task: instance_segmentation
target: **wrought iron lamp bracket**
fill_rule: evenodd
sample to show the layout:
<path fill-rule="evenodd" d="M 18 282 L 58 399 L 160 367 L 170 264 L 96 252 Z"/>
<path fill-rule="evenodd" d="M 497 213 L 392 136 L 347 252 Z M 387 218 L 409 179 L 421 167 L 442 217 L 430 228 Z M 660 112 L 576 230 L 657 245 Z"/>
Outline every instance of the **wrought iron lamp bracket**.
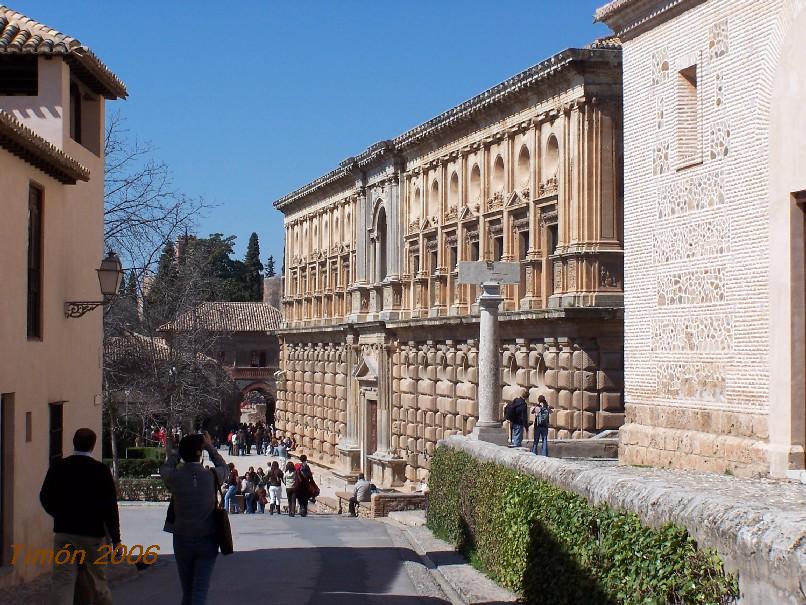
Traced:
<path fill-rule="evenodd" d="M 79 318 L 91 311 L 99 307 L 106 305 L 110 301 L 104 300 L 106 301 L 71 301 L 65 302 L 65 318 Z"/>

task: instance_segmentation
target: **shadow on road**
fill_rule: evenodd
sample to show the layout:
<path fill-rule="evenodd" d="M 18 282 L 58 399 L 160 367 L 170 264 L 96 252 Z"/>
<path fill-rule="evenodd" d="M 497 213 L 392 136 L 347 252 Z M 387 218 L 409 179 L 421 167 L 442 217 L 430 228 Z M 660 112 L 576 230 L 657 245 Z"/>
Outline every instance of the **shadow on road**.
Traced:
<path fill-rule="evenodd" d="M 410 549 L 387 547 L 308 547 L 304 548 L 270 548 L 246 551 L 218 557 L 208 599 L 209 603 L 263 600 L 279 604 L 326 603 L 330 605 L 355 605 L 370 604 L 403 605 L 419 603 L 450 605 L 446 600 L 418 595 L 404 568 L 404 561 L 421 563 L 418 555 Z M 181 593 L 173 555 L 160 557 L 160 565 L 140 573 L 136 578 L 114 587 L 115 605 L 173 605 L 180 601 Z"/>

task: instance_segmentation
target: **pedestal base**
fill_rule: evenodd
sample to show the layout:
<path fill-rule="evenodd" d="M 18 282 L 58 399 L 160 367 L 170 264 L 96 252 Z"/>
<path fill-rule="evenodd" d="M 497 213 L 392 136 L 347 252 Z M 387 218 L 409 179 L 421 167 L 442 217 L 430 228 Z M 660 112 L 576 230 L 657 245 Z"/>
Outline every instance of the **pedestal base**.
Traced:
<path fill-rule="evenodd" d="M 476 440 L 492 443 L 496 445 L 504 446 L 508 445 L 508 435 L 502 426 L 494 427 L 485 427 L 476 425 L 469 437 Z"/>
<path fill-rule="evenodd" d="M 353 477 L 357 478 L 358 473 L 361 472 L 361 452 L 359 447 L 349 444 L 343 446 L 341 445 L 337 446 L 339 458 L 339 464 L 338 475 L 348 480 Z M 352 482 L 356 480 L 354 478 Z"/>
<path fill-rule="evenodd" d="M 406 460 L 401 458 L 371 455 L 367 457 L 369 468 L 367 469 L 368 479 L 379 487 L 398 487 L 403 485 L 406 479 L 405 476 Z"/>

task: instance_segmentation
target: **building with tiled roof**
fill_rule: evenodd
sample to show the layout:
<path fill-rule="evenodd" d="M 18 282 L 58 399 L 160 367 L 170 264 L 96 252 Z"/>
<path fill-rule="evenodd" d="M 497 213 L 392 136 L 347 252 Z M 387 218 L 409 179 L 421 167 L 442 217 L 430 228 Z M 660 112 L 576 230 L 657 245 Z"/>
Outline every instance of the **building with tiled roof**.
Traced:
<path fill-rule="evenodd" d="M 279 343 L 275 331 L 281 327 L 282 319 L 280 311 L 274 306 L 261 302 L 205 302 L 182 314 L 173 321 L 161 326 L 159 330 L 165 337 L 170 346 L 184 334 L 198 331 L 211 333 L 210 355 L 225 367 L 241 391 L 242 401 L 246 402 L 249 393 L 256 391 L 262 395 L 266 408 L 264 420 L 273 425 L 276 391 L 275 374 L 279 369 Z"/>
<path fill-rule="evenodd" d="M 72 451 L 71 436 L 76 427 L 90 427 L 100 436 L 102 429 L 102 325 L 100 308 L 81 318 L 69 313 L 69 302 L 101 300 L 97 271 L 104 254 L 104 118 L 106 101 L 127 96 L 124 84 L 81 42 L 5 6 L 0 6 L 0 255 L 4 287 L 0 291 L 0 437 L 4 451 L 0 487 L 3 498 L 0 514 L 0 566 L 9 571 L 0 575 L 0 587 L 32 579 L 47 570 L 38 566 L 10 565 L 11 544 L 25 544 L 36 550 L 52 547 L 52 520 L 40 507 L 30 507 L 31 479 L 44 477 L 49 464 Z M 16 433 L 27 418 L 30 429 L 25 439 L 16 438 Z"/>
<path fill-rule="evenodd" d="M 90 49 L 79 41 L 32 19 L 6 6 L 0 5 L 0 56 L 5 55 L 42 56 L 46 57 L 61 56 L 77 76 L 87 83 L 94 93 L 101 95 L 108 99 L 126 98 L 128 94 L 124 84 Z"/>
<path fill-rule="evenodd" d="M 210 332 L 220 333 L 257 332 L 267 333 L 279 328 L 282 321 L 282 315 L 278 309 L 270 305 L 260 302 L 205 302 L 179 316 L 177 319 L 160 327 L 160 332 L 184 332 L 200 329 Z"/>

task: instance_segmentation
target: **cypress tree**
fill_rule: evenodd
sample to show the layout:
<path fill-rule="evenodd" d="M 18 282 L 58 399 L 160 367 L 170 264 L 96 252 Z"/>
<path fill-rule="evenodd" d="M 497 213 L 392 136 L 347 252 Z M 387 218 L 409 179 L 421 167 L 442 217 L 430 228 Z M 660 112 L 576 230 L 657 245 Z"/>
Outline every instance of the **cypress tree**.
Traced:
<path fill-rule="evenodd" d="M 246 289 L 250 300 L 255 301 L 260 301 L 262 297 L 262 275 L 264 267 L 260 259 L 260 250 L 258 236 L 254 231 L 250 236 L 244 260 Z"/>

